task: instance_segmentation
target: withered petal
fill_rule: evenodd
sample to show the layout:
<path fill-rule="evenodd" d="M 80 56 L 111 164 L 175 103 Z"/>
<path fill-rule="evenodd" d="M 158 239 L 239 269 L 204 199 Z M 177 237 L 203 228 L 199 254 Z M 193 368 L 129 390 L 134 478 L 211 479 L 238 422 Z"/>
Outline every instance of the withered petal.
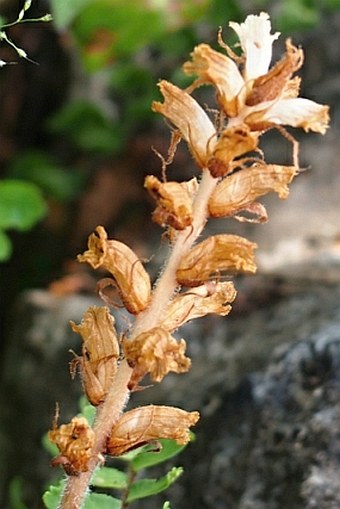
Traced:
<path fill-rule="evenodd" d="M 221 316 L 225 316 L 231 311 L 231 307 L 230 303 L 234 301 L 237 293 L 232 282 L 216 282 L 212 281 L 192 289 L 184 293 L 177 295 L 169 304 L 165 312 L 165 316 L 161 323 L 161 327 L 171 332 L 190 320 L 204 316 L 213 313 Z"/>
<path fill-rule="evenodd" d="M 82 350 L 83 356 L 79 358 L 84 389 L 89 400 L 92 404 L 97 405 L 102 402 L 111 386 L 114 376 L 117 370 L 117 359 L 119 355 L 119 344 L 117 334 L 114 325 L 114 318 L 110 313 L 108 308 L 103 307 L 91 306 L 85 313 L 82 321 L 80 325 L 70 322 L 73 331 L 80 334 L 83 339 L 83 346 Z"/>
<path fill-rule="evenodd" d="M 170 226 L 178 230 L 182 230 L 191 225 L 193 218 L 193 212 L 192 207 L 193 197 L 190 195 L 187 183 L 182 183 L 174 181 L 161 183 L 154 175 L 148 175 L 145 180 L 145 186 L 149 192 L 156 200 L 158 205 L 153 214 L 153 220 L 161 226 Z M 196 179 L 191 179 L 196 182 L 196 189 L 197 191 L 198 184 Z"/>
<path fill-rule="evenodd" d="M 59 463 L 69 470 L 74 475 L 81 472 L 86 472 L 88 469 L 88 463 L 91 457 L 95 437 L 94 432 L 84 417 L 74 417 L 70 423 L 61 425 L 61 426 L 48 432 L 48 437 L 51 442 L 57 445 L 63 459 Z M 54 464 L 58 464 L 57 460 Z"/>
<path fill-rule="evenodd" d="M 160 382 L 170 371 L 178 373 L 186 372 L 190 367 L 191 362 L 189 358 L 185 357 L 186 344 L 183 338 L 179 342 L 167 331 L 160 327 L 159 326 L 142 333 L 133 339 L 125 339 L 123 342 L 123 350 L 129 364 L 133 369 L 132 380 L 139 380 L 148 373 L 153 381 Z"/>
<path fill-rule="evenodd" d="M 228 117 L 233 117 L 237 115 L 239 111 L 239 103 L 244 102 L 243 96 L 246 92 L 243 78 L 235 62 L 230 58 L 214 50 L 208 44 L 199 44 L 194 50 L 191 55 L 193 60 L 186 62 L 183 66 L 184 72 L 189 75 L 194 74 L 198 75 L 202 83 L 208 83 L 213 85 L 217 90 L 217 98 L 220 105 Z"/>
<path fill-rule="evenodd" d="M 208 207 L 209 213 L 212 217 L 228 217 L 246 208 L 259 197 L 271 192 L 276 192 L 282 200 L 287 198 L 289 191 L 288 186 L 297 174 L 297 169 L 293 166 L 286 166 L 267 164 L 259 161 L 252 166 L 241 170 L 233 174 L 228 176 L 218 183 L 210 198 Z"/>
<path fill-rule="evenodd" d="M 256 271 L 256 266 L 254 260 L 254 249 L 258 246 L 244 238 L 236 235 L 222 234 L 209 237 L 191 249 L 187 255 L 183 258 L 176 273 L 177 282 L 181 285 L 191 287 L 199 286 L 211 277 L 217 277 L 221 272 L 226 271 L 230 273 L 237 271 L 250 272 L 252 273 Z"/>
<path fill-rule="evenodd" d="M 165 438 L 174 440 L 180 444 L 185 444 L 190 440 L 189 429 L 191 426 L 195 425 L 199 418 L 199 412 L 187 412 L 181 409 L 173 407 L 149 405 L 150 406 L 140 407 L 124 413 L 117 423 L 113 428 L 107 443 L 107 451 L 110 455 L 117 456 L 123 454 L 131 449 L 135 448 L 154 440 Z"/>
<path fill-rule="evenodd" d="M 158 112 L 165 116 L 180 132 L 185 141 L 187 142 L 193 156 L 201 168 L 205 167 L 209 147 L 213 147 L 216 137 L 216 131 L 213 124 L 203 109 L 187 92 L 168 82 L 163 80 L 159 84 L 161 92 L 164 97 L 164 103 L 157 102 L 153 102 L 152 107 L 153 111 Z"/>
<path fill-rule="evenodd" d="M 89 249 L 83 254 L 78 256 L 79 262 L 87 262 L 95 269 L 101 267 L 109 271 L 115 279 L 122 300 L 127 310 L 133 314 L 137 314 L 146 309 L 149 303 L 151 295 L 151 284 L 150 279 L 141 262 L 133 251 L 123 243 L 115 240 L 108 240 L 106 232 L 102 226 L 98 226 L 93 234 L 90 235 L 88 245 Z"/>

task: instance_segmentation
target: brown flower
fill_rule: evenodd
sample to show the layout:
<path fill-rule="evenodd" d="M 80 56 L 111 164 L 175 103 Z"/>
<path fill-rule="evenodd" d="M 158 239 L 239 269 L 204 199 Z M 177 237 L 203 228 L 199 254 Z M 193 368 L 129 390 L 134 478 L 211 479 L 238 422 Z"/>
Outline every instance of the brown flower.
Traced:
<path fill-rule="evenodd" d="M 82 357 L 76 358 L 76 362 L 80 363 L 84 389 L 89 400 L 94 405 L 99 405 L 105 398 L 107 393 L 110 388 L 117 369 L 117 359 L 119 355 L 119 345 L 116 331 L 114 325 L 114 318 L 109 312 L 109 308 L 92 306 L 88 308 L 80 325 L 70 322 L 73 331 L 80 334 L 83 338 Z"/>
<path fill-rule="evenodd" d="M 123 350 L 129 364 L 134 369 L 130 383 L 131 388 L 148 373 L 153 381 L 159 382 L 163 379 L 165 375 L 171 371 L 177 373 L 186 372 L 190 367 L 191 362 L 189 358 L 185 357 L 186 344 L 183 338 L 179 341 L 172 337 L 170 333 L 161 327 L 156 327 L 138 335 L 135 339 L 125 339 L 123 342 Z"/>
<path fill-rule="evenodd" d="M 189 427 L 195 425 L 199 418 L 199 412 L 187 412 L 178 408 L 163 406 L 148 405 L 150 406 L 142 407 L 124 413 L 117 423 L 113 428 L 107 443 L 107 451 L 109 455 L 118 456 L 132 449 L 138 447 L 154 440 L 165 438 L 174 440 L 180 444 L 185 444 L 190 440 Z"/>
<path fill-rule="evenodd" d="M 123 243 L 113 240 L 108 240 L 106 232 L 102 226 L 97 226 L 95 233 L 91 234 L 89 238 L 88 245 L 89 249 L 83 254 L 78 256 L 79 262 L 87 262 L 95 269 L 100 267 L 109 271 L 113 276 L 115 280 L 123 302 L 127 310 L 133 314 L 137 314 L 146 309 L 150 300 L 151 292 L 151 286 L 150 279 L 141 262 L 133 251 Z"/>
<path fill-rule="evenodd" d="M 236 271 L 251 272 L 255 272 L 256 268 L 253 251 L 257 246 L 253 243 L 242 237 L 236 235 L 222 234 L 209 237 L 192 248 L 183 258 L 176 273 L 177 282 L 181 285 L 191 287 L 198 286 L 209 280 L 210 277 L 217 277 L 221 272 L 225 271 L 232 273 Z"/>

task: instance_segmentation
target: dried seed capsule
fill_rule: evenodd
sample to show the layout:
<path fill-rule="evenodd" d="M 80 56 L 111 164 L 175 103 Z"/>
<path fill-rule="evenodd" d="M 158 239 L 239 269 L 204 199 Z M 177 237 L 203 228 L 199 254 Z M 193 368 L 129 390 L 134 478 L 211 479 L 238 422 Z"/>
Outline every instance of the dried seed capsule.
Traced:
<path fill-rule="evenodd" d="M 95 269 L 101 267 L 109 271 L 113 276 L 116 282 L 122 300 L 127 310 L 133 314 L 137 314 L 144 310 L 149 303 L 151 295 L 151 286 L 150 279 L 141 262 L 133 251 L 123 243 L 113 240 L 108 240 L 106 232 L 102 226 L 98 226 L 93 234 L 90 235 L 88 245 L 89 249 L 83 254 L 78 256 L 79 262 L 87 262 Z"/>
<path fill-rule="evenodd" d="M 182 260 L 176 274 L 177 281 L 180 285 L 192 287 L 198 286 L 209 280 L 210 277 L 219 275 L 221 271 L 236 272 L 234 271 L 252 272 L 256 272 L 256 266 L 254 260 L 254 250 L 257 246 L 253 243 L 242 237 L 235 235 L 221 234 L 210 237 L 193 247 Z"/>
<path fill-rule="evenodd" d="M 268 165 L 262 162 L 258 162 L 252 166 L 241 170 L 225 178 L 218 184 L 213 192 L 209 201 L 208 208 L 210 216 L 215 217 L 224 217 L 231 216 L 240 211 L 245 209 L 258 198 L 270 192 L 277 192 L 280 198 L 285 199 L 288 195 L 289 191 L 288 186 L 298 172 L 294 166 Z"/>
<path fill-rule="evenodd" d="M 199 418 L 199 412 L 187 412 L 181 409 L 172 407 L 151 405 L 142 407 L 124 413 L 117 423 L 113 428 L 107 443 L 107 452 L 114 456 L 118 456 L 132 449 L 140 446 L 154 440 L 165 438 L 174 440 L 180 444 L 185 444 L 190 440 L 189 429 L 191 426 L 195 425 Z"/>
<path fill-rule="evenodd" d="M 60 427 L 49 431 L 48 436 L 49 440 L 57 446 L 61 454 L 52 460 L 52 466 L 60 465 L 64 468 L 66 473 L 70 475 L 78 475 L 79 473 L 88 471 L 88 463 L 91 457 L 95 437 L 92 429 L 84 417 L 74 417 L 70 423 L 61 425 Z"/>
<path fill-rule="evenodd" d="M 84 389 L 89 400 L 95 406 L 101 403 L 105 398 L 107 393 L 110 388 L 117 369 L 117 359 L 119 355 L 119 346 L 117 334 L 114 325 L 114 318 L 109 312 L 109 308 L 92 306 L 87 310 L 80 325 L 70 322 L 73 331 L 80 334 L 83 338 L 82 357 L 76 358 L 76 362 L 80 362 L 82 378 Z"/>

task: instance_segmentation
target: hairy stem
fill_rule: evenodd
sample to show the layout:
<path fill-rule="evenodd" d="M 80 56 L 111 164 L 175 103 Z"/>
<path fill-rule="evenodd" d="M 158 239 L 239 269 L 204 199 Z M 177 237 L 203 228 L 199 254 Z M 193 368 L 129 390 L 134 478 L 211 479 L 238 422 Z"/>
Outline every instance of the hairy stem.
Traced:
<path fill-rule="evenodd" d="M 193 225 L 178 233 L 177 237 L 163 271 L 154 290 L 151 302 L 147 309 L 137 317 L 131 337 L 148 330 L 157 324 L 165 308 L 178 286 L 176 279 L 176 271 L 182 258 L 190 249 L 204 228 L 207 218 L 207 207 L 209 198 L 216 185 L 218 180 L 212 177 L 208 170 L 203 170 L 202 177 L 194 203 L 194 214 Z M 113 426 L 119 418 L 129 398 L 129 391 L 127 387 L 132 371 L 125 360 L 119 366 L 111 388 L 105 400 L 98 409 L 94 426 L 95 440 L 92 459 L 89 463 L 89 470 L 76 476 L 70 476 L 64 491 L 59 509 L 79 509 L 82 505 L 94 470 L 101 459 L 101 455 L 105 449 L 105 444 Z"/>

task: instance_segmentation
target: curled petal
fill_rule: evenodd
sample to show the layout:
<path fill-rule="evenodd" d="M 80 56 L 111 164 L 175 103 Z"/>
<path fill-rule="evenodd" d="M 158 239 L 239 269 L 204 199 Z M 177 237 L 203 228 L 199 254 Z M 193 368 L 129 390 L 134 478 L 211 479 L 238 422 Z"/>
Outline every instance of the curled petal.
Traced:
<path fill-rule="evenodd" d="M 58 428 L 49 431 L 48 436 L 49 440 L 57 446 L 61 454 L 52 460 L 52 465 L 62 465 L 68 475 L 77 475 L 81 472 L 86 472 L 88 469 L 88 463 L 91 457 L 95 436 L 93 431 L 84 417 L 74 417 L 70 423 L 62 425 Z"/>
<path fill-rule="evenodd" d="M 186 344 L 183 338 L 179 342 L 167 331 L 160 327 L 156 327 L 138 335 L 135 339 L 125 339 L 123 342 L 123 350 L 129 364 L 133 369 L 132 378 L 129 385 L 133 387 L 135 381 L 140 381 L 148 372 L 153 381 L 159 382 L 163 379 L 165 375 L 171 371 L 177 373 L 186 372 L 190 367 L 191 362 L 189 358 L 185 357 Z"/>
<path fill-rule="evenodd" d="M 232 165 L 229 164 L 236 158 L 256 149 L 258 142 L 258 133 L 253 133 L 247 125 L 243 124 L 238 126 L 230 127 L 224 130 L 216 145 L 212 156 L 208 161 L 207 166 L 213 177 L 217 178 L 228 174 L 232 169 Z"/>
<path fill-rule="evenodd" d="M 114 319 L 107 307 L 93 307 L 88 308 L 80 325 L 71 322 L 71 326 L 73 331 L 80 334 L 83 338 L 82 357 L 77 360 L 80 362 L 84 388 L 89 401 L 94 405 L 100 404 L 104 399 L 111 385 L 117 369 L 117 361 L 119 354 L 119 346 L 117 334 L 114 325 Z"/>
<path fill-rule="evenodd" d="M 93 234 L 90 235 L 88 245 L 89 249 L 83 254 L 78 256 L 79 262 L 87 262 L 95 269 L 100 267 L 109 271 L 113 276 L 117 284 L 121 298 L 127 310 L 133 314 L 138 314 L 146 308 L 150 300 L 151 294 L 151 286 L 150 279 L 141 262 L 133 251 L 127 246 L 121 242 L 107 239 L 107 234 L 102 226 L 98 226 Z"/>
<path fill-rule="evenodd" d="M 243 169 L 233 174 L 228 176 L 218 183 L 210 198 L 208 206 L 209 214 L 213 217 L 225 217 L 230 216 L 246 208 L 259 197 L 271 192 L 276 192 L 283 199 L 287 198 L 289 191 L 288 186 L 298 172 L 294 166 L 286 166 L 267 164 L 260 162 L 248 168 Z"/>
<path fill-rule="evenodd" d="M 238 113 L 238 104 L 241 99 L 242 90 L 245 92 L 243 78 L 235 62 L 230 58 L 214 50 L 208 44 L 201 44 L 196 47 L 191 55 L 193 61 L 188 61 L 183 65 L 183 69 L 186 74 L 195 74 L 199 76 L 200 82 L 214 85 L 217 90 L 217 98 L 220 105 L 223 109 L 228 117 L 235 117 Z"/>
<path fill-rule="evenodd" d="M 268 222 L 268 215 L 266 209 L 262 204 L 257 202 L 253 202 L 245 208 L 240 211 L 240 214 L 235 215 L 234 218 L 240 222 L 256 223 L 256 224 Z"/>
<path fill-rule="evenodd" d="M 190 439 L 189 428 L 197 423 L 199 416 L 199 412 L 187 412 L 181 409 L 172 407 L 149 405 L 150 406 L 140 407 L 124 413 L 112 430 L 111 434 L 107 442 L 107 453 L 116 457 L 132 449 L 141 446 L 151 441 L 164 438 L 174 440 L 179 444 L 184 444 L 188 443 Z"/>
<path fill-rule="evenodd" d="M 161 226 L 170 226 L 178 230 L 182 230 L 191 225 L 193 220 L 192 201 L 192 197 L 189 192 L 189 189 L 186 183 L 172 182 L 161 182 L 154 176 L 151 175 L 146 177 L 145 182 L 145 186 L 149 192 L 157 201 L 158 205 L 152 216 L 154 221 Z M 198 187 L 197 179 L 193 179 L 196 183 L 196 191 Z"/>
<path fill-rule="evenodd" d="M 182 294 L 176 296 L 169 304 L 165 312 L 165 316 L 161 323 L 161 327 L 171 332 L 190 320 L 204 316 L 211 313 L 217 314 L 221 316 L 225 316 L 231 311 L 231 307 L 230 303 L 235 299 L 237 293 L 232 282 L 215 282 L 211 281 Z"/>
<path fill-rule="evenodd" d="M 263 120 L 274 125 L 286 125 L 303 128 L 306 132 L 311 131 L 325 134 L 327 128 L 329 123 L 329 107 L 326 105 L 321 105 L 305 98 L 294 98 L 292 99 L 285 99 L 275 102 L 262 116 Z"/>
<path fill-rule="evenodd" d="M 215 276 L 224 271 L 233 272 L 237 271 L 252 272 L 256 272 L 256 266 L 254 262 L 254 250 L 257 246 L 253 243 L 242 237 L 236 235 L 220 234 L 208 238 L 191 249 L 187 255 L 183 258 L 176 273 L 177 282 L 181 285 L 192 287 L 198 286 L 209 280 L 210 276 Z"/>
<path fill-rule="evenodd" d="M 262 11 L 259 15 L 249 15 L 243 23 L 230 22 L 229 26 L 235 31 L 239 38 L 241 46 L 246 58 L 245 69 L 245 75 L 244 77 L 246 81 L 254 79 L 267 73 L 272 57 L 272 49 L 273 41 L 279 37 L 280 33 L 270 34 L 271 26 L 269 15 Z"/>
<path fill-rule="evenodd" d="M 193 156 L 201 167 L 205 167 L 206 161 L 206 155 L 209 147 L 214 145 L 216 133 L 214 126 L 205 112 L 197 102 L 186 92 L 168 82 L 163 80 L 159 85 L 161 92 L 164 97 L 164 103 L 157 102 L 153 102 L 152 107 L 153 111 L 158 112 L 165 116 L 180 132 L 182 136 L 188 144 Z"/>
<path fill-rule="evenodd" d="M 281 96 L 283 92 L 288 86 L 291 76 L 303 65 L 303 51 L 292 44 L 289 39 L 286 42 L 287 51 L 283 58 L 273 66 L 268 73 L 255 79 L 251 91 L 247 97 L 246 101 L 246 105 L 250 106 L 254 106 L 261 103 L 273 100 Z M 292 94 L 292 84 L 290 87 Z"/>

